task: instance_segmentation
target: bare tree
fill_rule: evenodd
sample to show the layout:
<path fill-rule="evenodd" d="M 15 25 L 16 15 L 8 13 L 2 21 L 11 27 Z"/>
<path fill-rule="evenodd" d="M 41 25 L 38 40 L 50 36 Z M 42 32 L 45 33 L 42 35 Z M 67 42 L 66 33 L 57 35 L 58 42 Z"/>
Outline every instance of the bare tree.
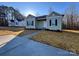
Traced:
<path fill-rule="evenodd" d="M 66 9 L 63 20 L 65 25 L 66 25 L 66 28 L 71 29 L 79 29 L 76 27 L 78 27 L 77 23 L 79 22 L 77 22 L 78 18 L 78 11 L 75 5 L 73 4 L 72 3 L 69 7 L 68 9 L 67 7 L 67 11 Z"/>

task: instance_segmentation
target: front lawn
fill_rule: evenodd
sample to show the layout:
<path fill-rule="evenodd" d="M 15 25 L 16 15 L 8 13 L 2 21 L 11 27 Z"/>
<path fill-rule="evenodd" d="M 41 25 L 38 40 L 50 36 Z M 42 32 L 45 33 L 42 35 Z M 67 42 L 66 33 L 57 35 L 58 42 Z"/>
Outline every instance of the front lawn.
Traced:
<path fill-rule="evenodd" d="M 24 29 L 22 28 L 10 27 L 0 27 L 0 36 L 7 35 L 17 35 L 24 31 Z"/>
<path fill-rule="evenodd" d="M 19 36 L 23 36 L 31 34 L 35 32 L 41 31 L 39 30 L 35 30 L 29 29 L 25 29 L 23 32 L 18 35 Z"/>
<path fill-rule="evenodd" d="M 43 31 L 36 35 L 31 38 L 34 40 L 39 41 L 43 43 L 49 44 L 49 45 L 61 48 L 66 50 L 71 51 L 75 53 L 78 53 L 79 55 L 79 33 L 78 33 L 71 31 L 55 32 L 53 31 L 45 31 L 47 30 Z M 77 32 L 79 32 L 78 30 Z"/>
<path fill-rule="evenodd" d="M 39 30 L 26 29 L 19 27 L 0 27 L 0 36 L 7 35 L 15 35 L 22 36 L 26 35 L 39 31 Z"/>

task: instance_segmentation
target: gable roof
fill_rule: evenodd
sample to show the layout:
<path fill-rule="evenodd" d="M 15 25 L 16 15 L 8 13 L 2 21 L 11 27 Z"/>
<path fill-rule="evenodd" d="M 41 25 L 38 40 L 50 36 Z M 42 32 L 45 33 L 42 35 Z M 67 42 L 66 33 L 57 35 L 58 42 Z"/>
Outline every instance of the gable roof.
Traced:
<path fill-rule="evenodd" d="M 47 15 L 42 15 L 44 16 L 40 16 L 36 17 L 36 20 L 46 20 Z"/>
<path fill-rule="evenodd" d="M 61 16 L 63 15 L 57 12 L 54 11 L 47 16 L 49 16 L 53 14 L 55 14 L 57 16 Z"/>
<path fill-rule="evenodd" d="M 44 18 L 48 15 L 44 15 L 42 16 L 38 16 L 35 18 Z"/>
<path fill-rule="evenodd" d="M 26 19 L 30 17 L 36 17 L 33 15 L 29 14 L 26 18 Z"/>
<path fill-rule="evenodd" d="M 26 17 L 30 16 L 34 17 L 36 16 L 30 14 Z"/>
<path fill-rule="evenodd" d="M 54 11 L 51 13 L 51 14 L 39 16 L 36 17 L 33 15 L 29 14 L 26 18 L 30 17 L 30 16 L 34 17 L 36 18 L 35 19 L 39 21 L 43 21 L 46 20 L 46 17 L 51 15 L 54 14 L 57 16 L 63 16 L 63 14 L 58 13 Z"/>

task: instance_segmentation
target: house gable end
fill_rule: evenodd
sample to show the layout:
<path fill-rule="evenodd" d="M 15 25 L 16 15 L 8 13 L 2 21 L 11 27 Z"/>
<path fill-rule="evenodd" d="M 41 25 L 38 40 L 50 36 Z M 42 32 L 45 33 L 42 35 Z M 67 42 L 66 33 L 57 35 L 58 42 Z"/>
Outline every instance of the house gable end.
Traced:
<path fill-rule="evenodd" d="M 55 16 L 62 16 L 62 14 L 58 13 L 54 11 L 48 15 L 48 17 Z"/>
<path fill-rule="evenodd" d="M 25 18 L 28 19 L 35 18 L 35 16 L 31 15 L 29 15 Z"/>

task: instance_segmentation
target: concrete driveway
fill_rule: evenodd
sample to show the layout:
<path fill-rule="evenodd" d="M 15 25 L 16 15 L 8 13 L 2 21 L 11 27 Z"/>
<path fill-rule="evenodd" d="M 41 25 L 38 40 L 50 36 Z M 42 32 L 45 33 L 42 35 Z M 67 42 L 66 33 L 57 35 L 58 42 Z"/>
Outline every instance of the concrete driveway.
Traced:
<path fill-rule="evenodd" d="M 39 42 L 34 41 L 28 38 L 26 37 L 28 36 L 18 37 L 18 36 L 14 38 L 7 43 L 2 47 L 0 49 L 0 55 L 3 56 L 69 56 L 76 55 L 71 52 L 66 51 L 58 48 L 54 47 L 44 44 L 43 44 Z M 6 39 L 9 38 L 7 35 Z M 4 38 L 5 40 L 5 35 Z M 0 39 L 1 39 L 1 38 L 0 37 Z"/>

